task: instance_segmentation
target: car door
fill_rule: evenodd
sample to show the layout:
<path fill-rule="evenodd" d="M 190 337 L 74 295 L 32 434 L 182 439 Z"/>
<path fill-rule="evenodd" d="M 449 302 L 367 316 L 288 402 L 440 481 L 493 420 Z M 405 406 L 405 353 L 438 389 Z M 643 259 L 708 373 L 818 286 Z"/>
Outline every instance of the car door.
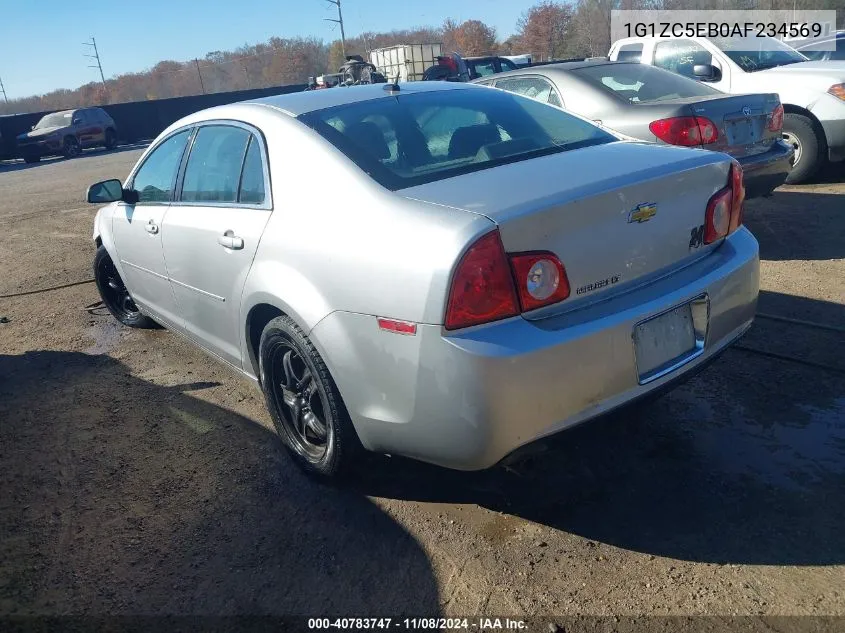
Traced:
<path fill-rule="evenodd" d="M 100 142 L 103 134 L 103 126 L 96 120 L 91 112 L 87 110 L 79 110 L 74 113 L 73 119 L 79 141 L 82 147 L 89 147 Z"/>
<path fill-rule="evenodd" d="M 180 164 L 192 129 L 183 129 L 165 138 L 151 150 L 127 181 L 127 187 L 138 191 L 139 200 L 136 204 L 118 203 L 112 217 L 112 233 L 124 281 L 134 300 L 146 313 L 172 327 L 181 327 L 181 316 L 167 274 L 162 246 L 162 224 L 174 193 Z"/>
<path fill-rule="evenodd" d="M 272 208 L 266 150 L 262 135 L 252 127 L 233 122 L 213 122 L 199 127 L 191 145 L 180 182 L 180 196 L 168 211 L 163 228 L 163 248 L 172 289 L 184 316 L 186 332 L 202 346 L 236 366 L 241 368 L 240 341 L 240 304 L 241 292 Z"/>

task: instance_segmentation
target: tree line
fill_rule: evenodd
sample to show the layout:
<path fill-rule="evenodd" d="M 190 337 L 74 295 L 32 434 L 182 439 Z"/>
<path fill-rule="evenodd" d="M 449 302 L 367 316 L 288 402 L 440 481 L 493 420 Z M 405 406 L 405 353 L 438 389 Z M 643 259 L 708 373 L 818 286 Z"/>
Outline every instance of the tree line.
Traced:
<path fill-rule="evenodd" d="M 530 53 L 537 61 L 606 55 L 610 45 L 610 22 L 612 9 L 836 9 L 840 26 L 845 15 L 845 0 L 576 0 L 564 3 L 551 0 L 542 0 L 518 18 L 514 35 L 501 40 L 494 28 L 479 19 L 470 19 L 460 23 L 448 18 L 440 25 L 378 33 L 366 32 L 346 39 L 346 54 L 360 54 L 366 58 L 369 50 L 400 44 L 441 42 L 445 53 L 455 51 L 465 56 Z M 92 82 L 73 90 L 61 89 L 40 95 L 0 102 L 0 114 L 47 111 L 94 105 L 99 105 L 302 83 L 310 77 L 337 70 L 344 60 L 340 40 L 329 42 L 313 37 L 273 38 L 265 42 L 243 46 L 231 51 L 213 51 L 201 59 L 182 61 L 165 60 L 144 71 L 123 74 L 106 80 L 105 84 Z"/>

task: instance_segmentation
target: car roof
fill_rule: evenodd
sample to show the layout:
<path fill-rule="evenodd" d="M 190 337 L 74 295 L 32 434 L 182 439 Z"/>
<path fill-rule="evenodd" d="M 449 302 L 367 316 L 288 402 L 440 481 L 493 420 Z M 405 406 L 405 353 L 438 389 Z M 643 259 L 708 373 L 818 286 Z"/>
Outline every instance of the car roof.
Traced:
<path fill-rule="evenodd" d="M 845 39 L 845 32 L 838 32 L 824 36 L 821 36 L 817 38 L 810 38 L 794 41 L 797 46 L 796 50 L 836 40 Z M 790 46 L 794 45 L 790 41 L 784 42 Z"/>
<path fill-rule="evenodd" d="M 525 66 L 518 69 L 487 76 L 473 81 L 472 83 L 481 83 L 482 80 L 496 80 L 510 76 L 532 74 L 540 74 L 562 72 L 566 72 L 582 68 L 608 65 L 639 64 L 639 62 L 623 61 L 609 61 L 605 59 L 599 59 L 597 60 L 586 60 L 574 62 L 566 62 L 551 64 L 543 64 L 536 66 Z"/>
<path fill-rule="evenodd" d="M 336 87 L 319 90 L 304 91 L 273 96 L 242 102 L 249 104 L 260 104 L 272 107 L 295 117 L 306 113 L 333 107 L 400 95 L 462 89 L 475 89 L 479 87 L 456 82 L 435 81 L 437 82 L 403 82 L 398 84 L 399 92 L 392 92 L 386 88 L 391 84 L 376 84 L 346 87 Z"/>

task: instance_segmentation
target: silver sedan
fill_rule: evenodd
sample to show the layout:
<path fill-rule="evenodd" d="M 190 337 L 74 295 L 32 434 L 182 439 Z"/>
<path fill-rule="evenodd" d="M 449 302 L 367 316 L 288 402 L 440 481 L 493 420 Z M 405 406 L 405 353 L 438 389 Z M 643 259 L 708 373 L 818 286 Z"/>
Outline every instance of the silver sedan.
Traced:
<path fill-rule="evenodd" d="M 262 389 L 279 434 L 295 460 L 309 472 L 330 478 L 352 466 L 363 450 L 405 455 L 461 470 L 489 468 L 517 448 L 660 390 L 695 371 L 743 334 L 753 322 L 759 282 L 758 242 L 742 225 L 743 175 L 737 163 L 721 153 L 624 141 L 584 119 L 530 99 L 477 86 L 433 82 L 313 91 L 212 108 L 177 121 L 155 140 L 123 183 L 113 180 L 92 185 L 87 200 L 106 204 L 95 217 L 95 277 L 105 304 L 122 323 L 134 327 L 167 326 L 254 381 Z"/>

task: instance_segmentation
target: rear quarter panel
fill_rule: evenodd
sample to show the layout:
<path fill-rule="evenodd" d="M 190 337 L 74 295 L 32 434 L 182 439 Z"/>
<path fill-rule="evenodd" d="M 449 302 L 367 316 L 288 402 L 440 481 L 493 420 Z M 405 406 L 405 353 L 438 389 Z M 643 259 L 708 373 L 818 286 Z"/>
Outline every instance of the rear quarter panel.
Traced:
<path fill-rule="evenodd" d="M 422 323 L 442 324 L 451 271 L 468 244 L 477 236 L 493 228 L 493 222 L 476 214 L 403 198 L 379 186 L 333 146 L 303 124 L 291 118 L 279 115 L 255 123 L 264 131 L 267 142 L 273 191 L 274 209 L 260 243 L 242 295 L 241 320 L 243 324 L 252 307 L 267 302 L 288 314 L 307 332 L 334 310 Z"/>

